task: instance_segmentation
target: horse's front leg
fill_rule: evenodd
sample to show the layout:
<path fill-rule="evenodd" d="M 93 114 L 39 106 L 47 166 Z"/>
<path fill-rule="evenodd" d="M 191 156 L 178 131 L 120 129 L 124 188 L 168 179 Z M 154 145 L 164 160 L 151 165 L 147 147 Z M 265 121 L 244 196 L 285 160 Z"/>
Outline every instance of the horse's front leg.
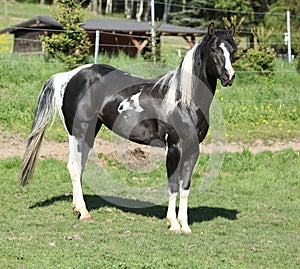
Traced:
<path fill-rule="evenodd" d="M 192 177 L 193 170 L 196 163 L 199 155 L 199 151 L 198 147 L 194 147 L 192 152 L 190 149 L 187 153 L 183 154 L 182 158 L 182 162 L 180 174 L 180 200 L 179 204 L 178 221 L 181 227 L 181 231 L 185 233 L 192 233 L 192 231 L 189 226 L 188 221 L 188 200 L 190 189 L 191 175 Z"/>
<path fill-rule="evenodd" d="M 169 201 L 167 213 L 167 222 L 170 231 L 179 232 L 181 231 L 181 228 L 176 216 L 176 200 L 179 190 L 179 171 L 178 167 L 180 162 L 181 151 L 178 145 L 168 145 L 167 151 L 166 154 L 166 161 L 168 181 L 169 195 Z"/>

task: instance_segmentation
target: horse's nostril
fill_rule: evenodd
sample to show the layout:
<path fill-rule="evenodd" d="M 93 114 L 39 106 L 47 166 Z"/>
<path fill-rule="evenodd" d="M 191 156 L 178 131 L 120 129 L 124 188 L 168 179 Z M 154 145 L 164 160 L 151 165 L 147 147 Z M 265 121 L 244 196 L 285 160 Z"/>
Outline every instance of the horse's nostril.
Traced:
<path fill-rule="evenodd" d="M 224 73 L 223 78 L 225 81 L 229 80 L 229 74 L 228 73 Z"/>

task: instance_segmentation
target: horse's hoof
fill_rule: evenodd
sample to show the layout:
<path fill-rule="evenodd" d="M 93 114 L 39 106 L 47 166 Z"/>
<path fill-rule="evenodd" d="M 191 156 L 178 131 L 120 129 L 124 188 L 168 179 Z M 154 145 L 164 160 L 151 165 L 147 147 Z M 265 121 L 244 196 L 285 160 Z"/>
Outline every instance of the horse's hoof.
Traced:
<path fill-rule="evenodd" d="M 183 233 L 188 234 L 192 234 L 192 230 L 188 227 L 184 227 L 184 229 L 182 226 L 181 231 Z"/>
<path fill-rule="evenodd" d="M 83 222 L 93 222 L 92 218 L 90 217 L 92 216 L 80 216 L 79 220 Z"/>
<path fill-rule="evenodd" d="M 170 226 L 169 229 L 169 231 L 176 233 L 181 233 L 181 229 L 177 227 L 174 227 Z"/>
<path fill-rule="evenodd" d="M 167 219 L 167 223 L 169 230 L 169 231 L 177 233 L 180 233 L 181 231 L 181 227 L 177 220 L 175 220 Z"/>
<path fill-rule="evenodd" d="M 188 221 L 182 221 L 180 220 L 178 221 L 181 227 L 181 232 L 187 234 L 192 234 L 192 231 L 189 226 L 187 222 Z"/>

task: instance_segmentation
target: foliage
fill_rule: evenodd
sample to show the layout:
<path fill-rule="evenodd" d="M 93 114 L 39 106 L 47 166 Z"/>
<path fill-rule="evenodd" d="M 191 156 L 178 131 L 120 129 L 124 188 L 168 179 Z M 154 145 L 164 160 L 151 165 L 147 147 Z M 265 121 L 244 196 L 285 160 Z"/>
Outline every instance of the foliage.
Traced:
<path fill-rule="evenodd" d="M 252 6 L 251 5 L 251 1 L 247 0 L 238 0 L 234 1 L 220 0 L 216 0 L 218 1 L 214 1 L 214 7 L 218 9 L 227 10 L 229 11 L 228 13 L 226 12 L 223 13 L 223 17 L 227 17 L 232 16 L 230 11 L 235 11 L 246 13 L 251 13 L 254 11 Z M 242 19 L 244 23 L 244 25 L 249 25 L 253 19 L 252 16 L 246 16 L 248 17 L 243 16 Z"/>
<path fill-rule="evenodd" d="M 41 41 L 45 50 L 49 56 L 58 58 L 67 67 L 71 68 L 76 66 L 85 62 L 92 42 L 89 41 L 87 33 L 80 27 L 83 19 L 82 1 L 76 0 L 77 1 L 69 0 L 55 0 L 55 6 L 53 12 L 54 17 L 57 21 L 63 25 L 64 32 L 59 34 L 52 34 L 52 36 L 42 36 Z"/>
<path fill-rule="evenodd" d="M 283 33 L 287 32 L 286 17 L 286 11 L 290 11 L 291 19 L 290 17 L 291 29 L 291 39 L 292 51 L 296 51 L 297 36 L 299 32 L 300 24 L 300 17 L 298 16 L 300 12 L 300 1 L 290 0 L 280 0 L 272 4 L 264 18 L 264 23 L 266 28 L 269 29 L 273 27 L 278 32 L 282 33 L 282 35 L 275 35 L 275 34 L 270 37 L 270 42 L 274 43 L 273 47 L 280 53 L 287 53 L 287 47 L 284 43 L 284 37 Z M 275 13 L 277 15 L 271 15 Z"/>
<path fill-rule="evenodd" d="M 275 62 L 275 58 L 276 54 L 274 48 L 272 48 L 268 46 L 263 45 L 259 45 L 258 44 L 257 49 L 251 48 L 247 50 L 245 54 L 243 54 L 235 64 L 235 65 L 239 70 L 244 71 L 253 72 L 257 72 L 262 75 L 273 75 L 272 71 L 274 71 Z"/>
<path fill-rule="evenodd" d="M 170 22 L 174 24 L 185 26 L 207 28 L 211 20 L 215 19 L 215 12 L 211 11 L 214 7 L 213 1 L 192 0 L 191 1 L 187 1 L 187 7 L 182 10 L 182 11 L 170 14 Z"/>
<path fill-rule="evenodd" d="M 266 34 L 264 27 L 259 27 L 255 29 L 252 29 L 252 33 L 253 33 L 257 40 L 258 44 L 255 48 L 251 48 L 247 50 L 245 54 L 240 55 L 239 59 L 235 64 L 240 70 L 257 72 L 262 75 L 271 75 L 274 70 L 276 53 L 274 48 L 264 44 L 268 41 L 274 30 L 274 29 L 269 30 Z"/>
<path fill-rule="evenodd" d="M 181 10 L 171 14 L 171 22 L 180 25 L 184 26 L 197 27 L 206 27 L 209 22 L 213 19 L 216 23 L 220 22 L 223 17 L 229 18 L 234 13 L 242 14 L 245 20 L 244 25 L 248 27 L 248 28 L 257 25 L 264 20 L 263 14 L 258 14 L 263 12 L 267 12 L 270 4 L 271 4 L 275 1 L 273 0 L 266 1 L 262 0 L 254 1 L 245 0 L 229 1 L 224 0 L 208 1 L 196 0 L 187 1 L 187 6 Z M 260 12 L 258 13 L 252 13 L 254 12 Z"/>

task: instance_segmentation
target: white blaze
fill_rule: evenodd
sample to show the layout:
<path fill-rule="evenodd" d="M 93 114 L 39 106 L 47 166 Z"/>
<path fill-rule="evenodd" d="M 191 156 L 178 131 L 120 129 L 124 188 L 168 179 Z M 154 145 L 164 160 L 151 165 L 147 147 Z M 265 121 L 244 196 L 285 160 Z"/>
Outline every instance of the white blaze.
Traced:
<path fill-rule="evenodd" d="M 230 81 L 231 80 L 234 74 L 234 71 L 232 65 L 231 66 L 230 54 L 226 47 L 224 43 L 221 43 L 220 47 L 223 51 L 223 52 L 225 59 L 225 69 L 227 70 L 229 77 Z"/>

